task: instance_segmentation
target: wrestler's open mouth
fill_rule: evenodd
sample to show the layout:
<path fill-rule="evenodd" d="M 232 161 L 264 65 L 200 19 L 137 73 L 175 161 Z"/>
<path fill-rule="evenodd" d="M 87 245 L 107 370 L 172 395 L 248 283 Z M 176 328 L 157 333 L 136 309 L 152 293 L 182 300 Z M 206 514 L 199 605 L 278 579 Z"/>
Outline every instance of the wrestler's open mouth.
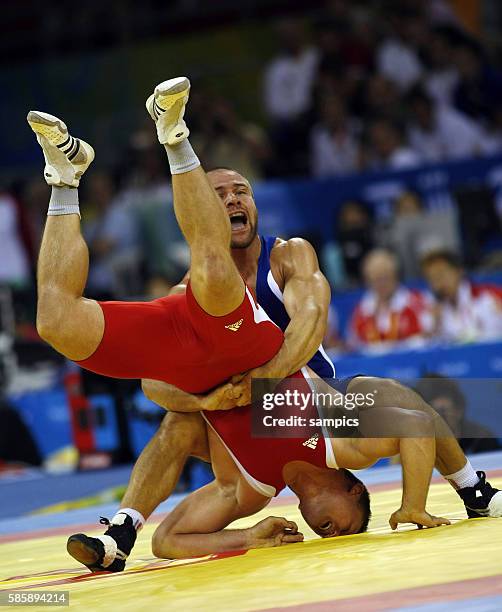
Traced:
<path fill-rule="evenodd" d="M 240 212 L 235 212 L 230 214 L 230 220 L 232 228 L 232 231 L 239 231 L 245 229 L 248 223 L 247 215 L 243 212 L 239 211 Z"/>

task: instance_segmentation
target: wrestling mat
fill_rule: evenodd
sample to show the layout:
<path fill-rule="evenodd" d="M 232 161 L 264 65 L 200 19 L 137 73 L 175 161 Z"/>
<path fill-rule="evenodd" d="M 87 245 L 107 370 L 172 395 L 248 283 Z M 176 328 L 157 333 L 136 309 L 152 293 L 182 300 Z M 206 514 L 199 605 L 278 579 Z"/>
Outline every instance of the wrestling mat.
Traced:
<path fill-rule="evenodd" d="M 321 540 L 305 525 L 293 497 L 277 498 L 269 508 L 250 518 L 235 522 L 234 527 L 247 527 L 272 514 L 297 521 L 306 538 L 306 542 L 282 547 L 216 555 L 178 561 L 155 560 L 148 545 L 158 516 L 141 531 L 126 572 L 119 574 L 90 574 L 66 554 L 65 546 L 67 535 L 80 530 L 101 532 L 97 525 L 72 525 L 49 530 L 0 536 L 0 590 L 19 590 L 70 591 L 70 608 L 95 611 L 119 609 L 123 611 L 154 610 L 201 610 L 238 611 L 259 610 L 368 611 L 401 609 L 427 611 L 450 610 L 502 610 L 502 519 L 463 520 L 464 512 L 458 498 L 449 486 L 438 481 L 431 487 L 428 508 L 431 513 L 452 518 L 452 525 L 429 530 L 401 526 L 398 532 L 391 532 L 387 522 L 390 515 L 400 505 L 400 484 L 395 481 L 371 486 L 373 515 L 370 532 L 364 534 Z M 489 471 L 490 482 L 502 489 L 502 469 Z"/>

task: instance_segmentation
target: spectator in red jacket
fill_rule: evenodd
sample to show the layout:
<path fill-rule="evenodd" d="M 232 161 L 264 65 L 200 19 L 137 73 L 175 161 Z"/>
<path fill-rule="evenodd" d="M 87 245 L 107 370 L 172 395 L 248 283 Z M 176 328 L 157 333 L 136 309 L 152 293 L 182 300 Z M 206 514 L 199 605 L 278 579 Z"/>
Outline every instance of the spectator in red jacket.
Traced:
<path fill-rule="evenodd" d="M 390 252 L 382 249 L 375 249 L 367 255 L 363 262 L 363 274 L 367 290 L 354 312 L 351 320 L 349 344 L 354 348 L 378 348 L 404 341 L 422 341 L 423 337 L 429 334 L 432 328 L 432 318 L 427 301 L 418 291 L 410 290 L 399 283 L 397 257 Z"/>
<path fill-rule="evenodd" d="M 452 342 L 469 342 L 502 338 L 502 288 L 494 286 L 473 283 L 465 278 L 460 261 L 456 255 L 448 251 L 442 250 L 426 253 L 421 262 L 423 272 L 434 296 L 435 332 L 441 339 Z"/>

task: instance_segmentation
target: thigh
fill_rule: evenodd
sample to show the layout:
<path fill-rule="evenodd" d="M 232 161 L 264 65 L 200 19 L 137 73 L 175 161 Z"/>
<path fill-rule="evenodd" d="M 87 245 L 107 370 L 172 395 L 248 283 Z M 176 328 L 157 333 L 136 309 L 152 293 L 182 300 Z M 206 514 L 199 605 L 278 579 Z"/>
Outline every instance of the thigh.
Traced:
<path fill-rule="evenodd" d="M 231 256 L 229 247 L 211 244 L 207 243 L 191 245 L 190 283 L 193 294 L 200 307 L 208 314 L 219 317 L 227 314 L 238 308 L 244 297 L 244 282 Z"/>
<path fill-rule="evenodd" d="M 348 392 L 355 393 L 362 393 L 372 398 L 375 402 L 371 405 L 365 406 L 372 408 L 397 407 L 412 410 L 423 410 L 429 408 L 425 401 L 412 389 L 390 378 L 385 378 L 360 376 L 353 379 L 348 386 Z M 362 410 L 366 407 L 362 405 Z"/>
<path fill-rule="evenodd" d="M 186 311 L 185 295 L 175 295 L 150 302 L 99 302 L 104 318 L 104 332 L 100 343 L 92 355 L 86 359 L 78 362 L 82 367 L 103 375 L 119 378 L 147 378 L 172 382 L 172 376 L 197 355 L 198 338 L 191 324 Z"/>
<path fill-rule="evenodd" d="M 190 413 L 170 412 L 168 411 L 163 420 L 156 435 L 162 437 L 162 448 L 173 448 L 179 454 L 187 454 L 210 463 L 210 456 L 207 432 L 207 425 L 200 413 Z"/>

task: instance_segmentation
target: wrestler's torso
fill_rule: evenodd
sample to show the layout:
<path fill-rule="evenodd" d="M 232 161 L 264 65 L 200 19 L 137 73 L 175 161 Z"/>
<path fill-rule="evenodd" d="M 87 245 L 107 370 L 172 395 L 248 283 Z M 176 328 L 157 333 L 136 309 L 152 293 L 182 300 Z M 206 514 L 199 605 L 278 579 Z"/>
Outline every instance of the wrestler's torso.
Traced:
<path fill-rule="evenodd" d="M 329 443 L 324 438 L 320 429 L 317 438 L 307 445 L 309 436 L 302 436 L 304 432 L 299 432 L 299 438 L 254 438 L 251 431 L 251 407 L 244 407 L 225 412 L 214 412 L 206 413 L 205 417 L 211 425 L 208 429 L 215 447 L 226 446 L 225 453 L 232 463 L 224 468 L 226 472 L 241 480 L 241 490 L 246 491 L 250 486 L 254 496 L 258 491 L 261 497 L 270 498 L 278 493 L 285 485 L 282 474 L 283 467 L 289 461 L 306 461 L 320 467 L 336 467 Z M 270 317 L 281 329 L 285 330 L 290 320 L 284 305 L 283 292 L 286 282 L 289 262 L 288 243 L 275 237 L 259 237 L 259 243 L 252 246 L 256 253 L 256 258 L 248 259 L 245 267 L 236 263 L 247 286 L 254 291 L 258 301 Z M 307 365 L 320 377 L 331 377 L 335 374 L 333 365 L 321 347 Z M 306 391 L 310 390 L 307 383 L 300 374 L 297 384 L 303 384 Z"/>
<path fill-rule="evenodd" d="M 258 302 L 267 313 L 271 320 L 284 331 L 290 322 L 290 318 L 285 307 L 283 294 L 288 276 L 288 270 L 291 266 L 289 248 L 289 242 L 273 236 L 259 236 L 259 251 L 256 258 L 244 269 L 236 263 L 246 284 L 254 293 Z M 335 369 L 333 364 L 321 344 L 307 365 L 321 378 L 331 378 L 335 376 Z"/>

